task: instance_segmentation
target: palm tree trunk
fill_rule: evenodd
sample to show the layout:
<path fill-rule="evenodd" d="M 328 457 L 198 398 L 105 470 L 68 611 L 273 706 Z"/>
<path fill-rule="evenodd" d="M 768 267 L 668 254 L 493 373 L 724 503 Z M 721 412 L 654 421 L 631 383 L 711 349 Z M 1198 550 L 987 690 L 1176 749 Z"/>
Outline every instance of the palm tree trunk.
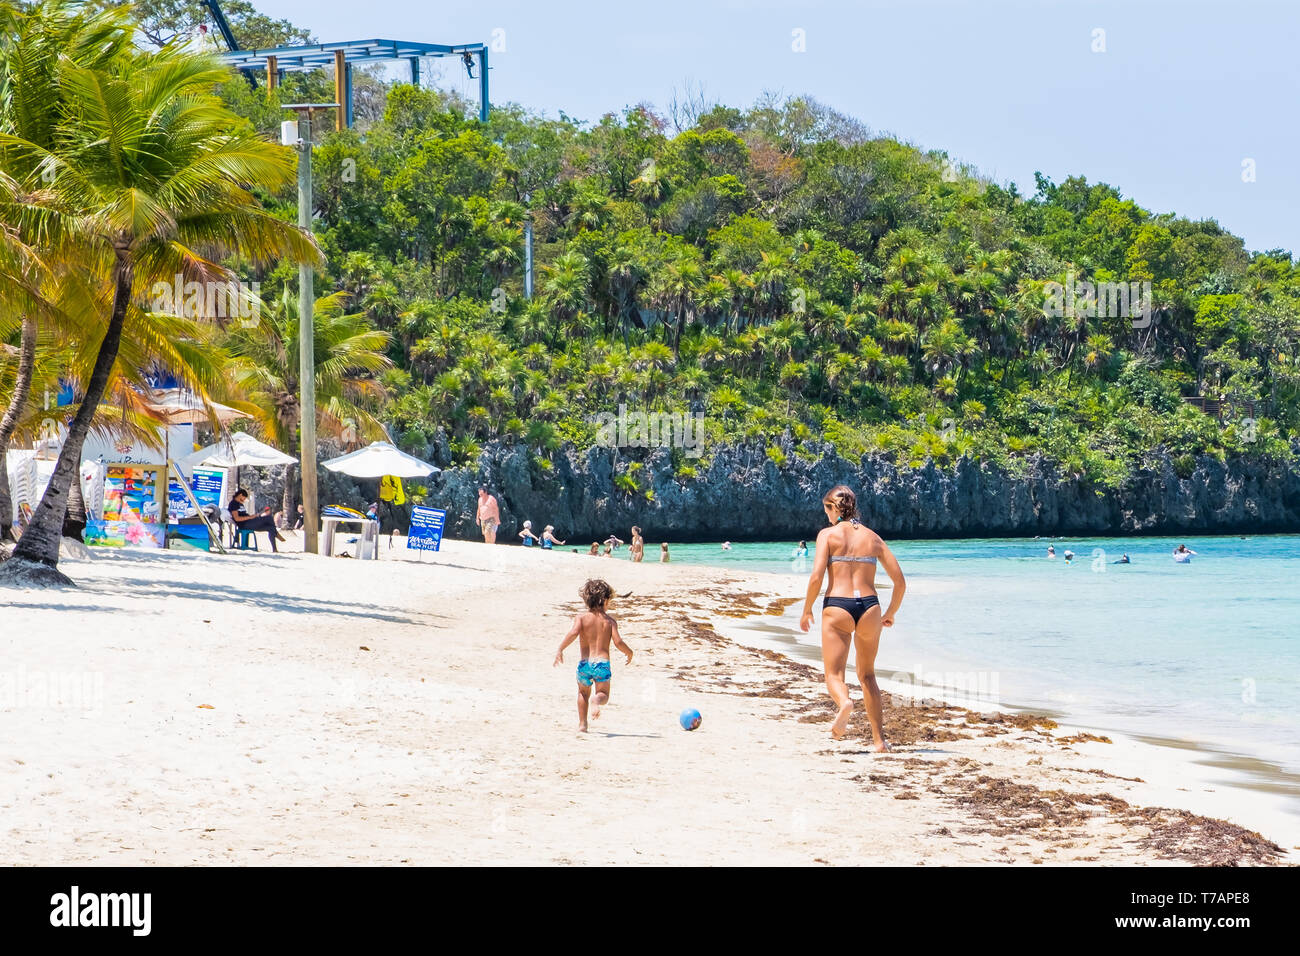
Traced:
<path fill-rule="evenodd" d="M 286 526 L 290 526 L 296 517 L 295 498 L 293 491 L 293 479 L 295 467 L 293 464 L 287 464 L 285 472 L 282 502 L 282 513 Z"/>
<path fill-rule="evenodd" d="M 34 365 L 37 337 L 37 324 L 32 316 L 23 316 L 20 350 L 13 395 L 3 417 L 0 421 L 0 540 L 10 539 L 14 516 L 12 497 L 7 475 L 7 454 L 8 446 L 29 397 Z"/>
<path fill-rule="evenodd" d="M 84 542 L 84 532 L 88 517 L 81 487 L 80 469 L 69 487 L 67 507 L 61 533 L 62 537 Z"/>
<path fill-rule="evenodd" d="M 0 584 L 7 580 L 29 586 L 73 585 L 72 581 L 57 570 L 63 523 L 68 509 L 68 496 L 72 483 L 79 480 L 82 448 L 107 387 L 120 347 L 125 317 L 132 294 L 134 273 L 130 253 L 124 249 L 118 249 L 114 268 L 115 290 L 112 312 L 79 408 L 69 429 L 52 476 L 30 524 L 9 561 L 0 567 Z"/>

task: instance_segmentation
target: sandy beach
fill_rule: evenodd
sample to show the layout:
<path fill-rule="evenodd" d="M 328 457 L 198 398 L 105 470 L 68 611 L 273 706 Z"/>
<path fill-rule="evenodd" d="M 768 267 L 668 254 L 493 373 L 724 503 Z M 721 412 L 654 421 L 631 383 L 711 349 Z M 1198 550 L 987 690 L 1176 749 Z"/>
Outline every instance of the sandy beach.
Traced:
<path fill-rule="evenodd" d="M 834 743 L 819 669 L 731 641 L 708 623 L 722 615 L 779 613 L 791 595 L 763 575 L 451 541 L 437 555 L 409 559 L 401 540 L 377 562 L 262 552 L 227 556 L 107 551 L 59 566 L 80 584 L 76 591 L 0 591 L 0 711 L 8 729 L 0 756 L 0 860 L 8 864 L 909 864 L 1267 864 L 1288 861 L 1287 848 L 1236 823 L 1197 815 L 1169 801 L 1169 790 L 1117 770 L 1108 743 L 1034 719 L 937 704 L 886 706 L 886 729 L 896 751 L 873 755 L 860 705 L 848 740 Z M 604 576 L 624 598 L 612 608 L 636 660 L 614 664 L 612 703 L 588 735 L 576 733 L 574 646 L 559 669 L 550 666 L 558 643 L 578 607 L 577 588 L 589 576 Z M 701 729 L 683 733 L 675 718 L 688 705 L 703 712 Z"/>

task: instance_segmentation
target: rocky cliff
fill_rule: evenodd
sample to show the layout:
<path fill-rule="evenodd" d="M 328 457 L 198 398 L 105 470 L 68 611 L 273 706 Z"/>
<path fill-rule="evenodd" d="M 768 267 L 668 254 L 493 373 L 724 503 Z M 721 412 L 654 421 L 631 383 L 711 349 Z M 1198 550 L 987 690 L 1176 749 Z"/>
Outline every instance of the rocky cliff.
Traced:
<path fill-rule="evenodd" d="M 843 459 L 828 444 L 813 462 L 791 454 L 780 468 L 758 446 L 713 448 L 709 464 L 688 481 L 677 478 L 668 448 L 638 453 L 637 491 L 617 489 L 614 476 L 625 474 L 630 457 L 612 448 L 564 449 L 550 457 L 551 468 L 542 467 L 524 446 L 495 443 L 484 450 L 475 468 L 449 468 L 429 482 L 429 504 L 446 509 L 449 536 L 478 538 L 474 520 L 477 487 L 484 483 L 501 501 L 502 538 L 511 541 L 525 518 L 538 530 L 552 523 L 558 536 L 582 544 L 616 533 L 627 540 L 630 526 L 640 524 L 649 540 L 689 541 L 801 539 L 814 535 L 824 521 L 819 501 L 826 490 L 841 481 L 857 491 L 865 522 L 886 537 L 930 537 L 1300 532 L 1300 471 L 1293 465 L 1253 457 L 1220 462 L 1209 456 L 1197 460 L 1189 476 L 1182 479 L 1166 456 L 1157 468 L 1139 472 L 1117 490 L 1102 489 L 1083 479 L 1064 476 L 1045 460 L 1031 461 L 1025 477 L 1013 477 L 988 464 L 965 458 L 948 468 L 901 469 L 886 458 Z M 433 460 L 446 452 L 436 444 L 428 450 Z"/>

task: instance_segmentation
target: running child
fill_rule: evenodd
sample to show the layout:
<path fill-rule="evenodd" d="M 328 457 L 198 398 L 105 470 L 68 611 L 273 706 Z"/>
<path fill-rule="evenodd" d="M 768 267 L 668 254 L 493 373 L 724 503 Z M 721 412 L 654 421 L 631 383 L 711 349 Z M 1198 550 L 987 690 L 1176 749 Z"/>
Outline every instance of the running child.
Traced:
<path fill-rule="evenodd" d="M 634 652 L 623 642 L 615 619 L 607 613 L 614 595 L 611 586 L 601 579 L 590 579 L 578 592 L 589 610 L 576 616 L 572 625 L 558 649 L 552 666 L 559 666 L 563 661 L 564 648 L 579 638 L 581 657 L 577 668 L 579 732 L 587 732 L 589 704 L 591 720 L 600 717 L 600 709 L 609 702 L 612 672 L 609 656 L 610 643 L 624 653 L 630 665 Z"/>

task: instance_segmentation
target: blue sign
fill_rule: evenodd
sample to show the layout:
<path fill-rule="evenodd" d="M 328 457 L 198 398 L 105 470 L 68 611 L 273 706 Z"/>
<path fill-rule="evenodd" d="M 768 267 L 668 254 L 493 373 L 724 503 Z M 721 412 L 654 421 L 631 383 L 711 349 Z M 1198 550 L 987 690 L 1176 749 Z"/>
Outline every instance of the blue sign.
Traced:
<path fill-rule="evenodd" d="M 225 505 L 221 500 L 224 472 L 220 470 L 195 468 L 193 474 L 191 485 L 194 496 L 201 507 L 214 506 L 220 509 Z"/>
<path fill-rule="evenodd" d="M 446 515 L 446 511 L 423 506 L 414 506 L 412 510 L 409 533 L 407 539 L 407 548 L 422 551 L 439 551 Z"/>

